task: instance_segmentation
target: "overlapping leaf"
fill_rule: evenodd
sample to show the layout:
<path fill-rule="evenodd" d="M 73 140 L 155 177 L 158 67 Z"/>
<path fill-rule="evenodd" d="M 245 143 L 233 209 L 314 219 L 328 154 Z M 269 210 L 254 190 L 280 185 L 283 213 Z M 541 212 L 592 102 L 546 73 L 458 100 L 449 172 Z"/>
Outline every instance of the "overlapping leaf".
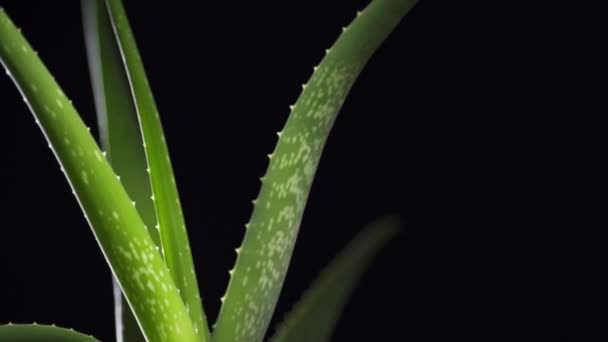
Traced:
<path fill-rule="evenodd" d="M 165 262 L 183 300 L 197 332 L 203 341 L 209 340 L 209 331 L 205 315 L 202 308 L 197 279 L 189 245 L 188 237 L 169 154 L 157 108 L 126 14 L 123 4 L 120 0 L 106 0 L 109 16 L 124 63 L 140 125 L 144 143 L 161 240 Z"/>
<path fill-rule="evenodd" d="M 152 196 L 147 164 L 136 111 L 131 94 L 130 86 L 107 12 L 104 0 L 82 0 L 82 12 L 86 46 L 92 85 L 96 108 L 98 125 L 101 138 L 101 147 L 107 152 L 107 158 L 115 172 L 121 177 L 121 181 L 131 199 L 136 203 L 136 207 L 156 246 L 160 248 L 160 240 Z M 144 341 L 143 336 L 124 297 L 118 283 L 114 281 L 116 325 L 117 340 L 131 342 Z"/>
<path fill-rule="evenodd" d="M 304 85 L 302 93 L 293 107 L 285 127 L 279 134 L 279 140 L 274 152 L 270 155 L 270 163 L 263 181 L 242 245 L 237 251 L 238 255 L 215 329 L 213 337 L 215 342 L 250 341 L 261 341 L 266 331 L 276 304 L 287 270 L 312 182 L 328 135 L 340 109 L 353 83 L 364 66 L 373 53 L 416 2 L 415 0 L 375 0 L 363 10 L 345 30 L 327 53 L 308 82 Z"/>
<path fill-rule="evenodd" d="M 132 307 L 148 341 L 198 341 L 192 322 L 158 250 L 127 193 L 73 106 L 21 33 L 8 17 L 4 10 L 0 7 L 0 60 L 22 94 L 55 154 L 80 204 L 102 250 Z"/>

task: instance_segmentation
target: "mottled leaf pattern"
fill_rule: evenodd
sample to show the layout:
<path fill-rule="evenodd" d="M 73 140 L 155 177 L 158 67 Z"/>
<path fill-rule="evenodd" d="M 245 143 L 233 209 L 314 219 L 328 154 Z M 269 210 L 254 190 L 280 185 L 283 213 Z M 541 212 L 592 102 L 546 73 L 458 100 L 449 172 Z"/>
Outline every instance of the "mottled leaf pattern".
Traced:
<path fill-rule="evenodd" d="M 119 47 L 124 61 L 141 127 L 149 169 L 152 188 L 165 262 L 185 304 L 188 312 L 202 341 L 210 340 L 209 330 L 200 297 L 197 280 L 187 233 L 171 162 L 160 119 L 153 95 L 126 14 L 123 4 L 120 0 L 107 0 L 106 3 Z"/>
<path fill-rule="evenodd" d="M 132 201 L 136 203 L 136 208 L 148 230 L 156 246 L 160 246 L 159 232 L 156 228 L 157 221 L 152 196 L 150 182 L 147 171 L 148 168 L 136 111 L 131 94 L 130 86 L 107 12 L 104 0 L 82 0 L 83 22 L 89 67 L 96 108 L 101 144 L 114 171 L 121 177 L 121 181 Z M 114 280 L 115 319 L 117 342 L 127 341 L 132 342 L 145 340 L 128 304 L 123 296 L 118 283 Z"/>
<path fill-rule="evenodd" d="M 106 258 L 133 308 L 148 341 L 198 341 L 197 337 L 183 302 L 152 239 L 126 191 L 73 106 L 31 47 L 3 10 L 0 7 L 0 61 L 19 89 L 48 141 L 64 172 Z"/>
<path fill-rule="evenodd" d="M 279 140 L 274 152 L 269 155 L 270 161 L 258 198 L 254 202 L 254 210 L 241 247 L 237 250 L 238 256 L 215 328 L 213 337 L 215 342 L 250 341 L 261 341 L 265 334 L 273 312 L 287 271 L 307 199 L 325 142 L 338 113 L 355 79 L 373 53 L 416 2 L 412 0 L 376 0 L 358 14 L 354 21 L 346 28 L 318 66 L 293 107 L 285 127 L 279 134 Z"/>

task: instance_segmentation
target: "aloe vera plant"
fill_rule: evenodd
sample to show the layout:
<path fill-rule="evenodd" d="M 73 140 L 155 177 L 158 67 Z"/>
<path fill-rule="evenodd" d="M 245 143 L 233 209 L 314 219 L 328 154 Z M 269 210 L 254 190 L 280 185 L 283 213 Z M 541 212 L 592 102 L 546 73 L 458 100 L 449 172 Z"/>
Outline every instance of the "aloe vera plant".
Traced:
<path fill-rule="evenodd" d="M 0 8 L 0 58 L 4 67 L 19 89 L 59 162 L 89 223 L 115 278 L 117 339 L 128 341 L 261 341 L 267 332 L 287 271 L 312 183 L 327 138 L 339 111 L 353 83 L 373 53 L 416 2 L 409 0 L 375 0 L 356 15 L 314 70 L 297 101 L 292 105 L 288 120 L 280 132 L 275 150 L 268 155 L 269 165 L 265 174 L 241 245 L 236 249 L 237 257 L 216 323 L 211 326 L 204 312 L 198 284 L 205 276 L 197 277 L 169 153 L 159 115 L 123 4 L 118 0 L 83 1 L 83 20 L 100 136 L 100 146 L 91 134 L 70 101 L 4 10 Z M 365 266 L 380 247 L 396 232 L 397 220 L 389 218 L 372 223 L 333 261 L 306 293 L 272 338 L 273 341 L 321 341 L 329 339 L 337 317 Z M 0 339 L 82 340 L 88 337 L 66 329 L 37 325 L 8 325 L 0 327 Z"/>

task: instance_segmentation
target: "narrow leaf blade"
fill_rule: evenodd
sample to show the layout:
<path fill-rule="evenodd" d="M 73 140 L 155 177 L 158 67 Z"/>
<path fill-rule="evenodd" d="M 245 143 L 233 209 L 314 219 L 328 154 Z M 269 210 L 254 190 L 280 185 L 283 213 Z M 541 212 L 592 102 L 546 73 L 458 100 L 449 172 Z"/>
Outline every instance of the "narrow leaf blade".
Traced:
<path fill-rule="evenodd" d="M 130 86 L 114 36 L 109 18 L 103 0 L 88 1 L 84 0 L 82 4 L 88 55 L 93 89 L 101 135 L 101 144 L 107 153 L 107 158 L 115 172 L 121 176 L 121 181 L 132 200 L 136 202 L 136 207 L 156 245 L 160 246 L 160 238 L 158 230 L 154 227 L 157 222 L 152 196 L 152 192 L 147 170 L 147 163 L 138 121 L 137 114 L 131 95 Z"/>
<path fill-rule="evenodd" d="M 236 262 L 215 328 L 213 337 L 215 342 L 244 341 L 261 341 L 266 331 L 276 304 L 290 260 L 307 199 L 326 139 L 341 107 L 353 83 L 372 54 L 416 2 L 415 0 L 375 0 L 347 27 L 326 55 L 303 90 L 292 110 L 284 129 L 279 134 L 279 140 L 274 152 L 270 155 L 270 163 L 262 182 L 262 186 L 258 197 L 254 202 L 255 206 Z"/>
<path fill-rule="evenodd" d="M 7 325 L 0 325 L 0 341 L 23 342 L 84 342 L 86 341 L 93 342 L 98 340 L 91 336 L 69 329 L 61 328 L 56 326 L 32 324 L 9 324 Z"/>
<path fill-rule="evenodd" d="M 377 221 L 371 224 L 358 234 L 323 271 L 279 327 L 271 342 L 325 342 L 330 340 L 335 325 L 344 306 L 366 268 L 378 252 L 398 231 L 400 223 L 397 217 L 389 217 Z"/>
<path fill-rule="evenodd" d="M 102 148 L 107 152 L 107 158 L 115 172 L 121 176 L 122 183 L 131 199 L 136 203 L 136 208 L 156 246 L 160 248 L 160 236 L 156 227 L 157 221 L 147 169 L 148 168 L 136 111 L 131 94 L 129 82 L 124 69 L 120 52 L 115 40 L 110 20 L 103 0 L 82 0 L 83 22 L 88 59 Z M 113 281 L 115 297 L 116 333 L 118 342 L 127 341 L 131 342 L 144 341 L 144 338 L 125 299 L 121 293 L 118 283 Z"/>
<path fill-rule="evenodd" d="M 163 261 L 131 200 L 75 109 L 29 44 L 0 6 L 0 61 L 22 94 L 60 164 L 106 258 L 130 303 L 138 305 L 133 306 L 139 323 L 148 341 L 197 341 L 191 320 Z"/>
<path fill-rule="evenodd" d="M 201 337 L 203 341 L 209 340 L 209 330 L 202 306 L 198 285 L 182 211 L 169 154 L 157 108 L 126 14 L 123 4 L 120 0 L 105 0 L 120 50 L 125 62 L 126 69 L 143 136 L 154 198 L 165 262 L 187 308 L 196 330 Z"/>

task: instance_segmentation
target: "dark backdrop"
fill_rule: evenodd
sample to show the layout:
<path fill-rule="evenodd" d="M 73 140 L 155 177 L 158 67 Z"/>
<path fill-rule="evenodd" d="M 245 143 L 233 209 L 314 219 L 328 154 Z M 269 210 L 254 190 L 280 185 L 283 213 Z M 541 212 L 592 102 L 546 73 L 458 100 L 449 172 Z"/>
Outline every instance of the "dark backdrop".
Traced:
<path fill-rule="evenodd" d="M 404 231 L 379 257 L 366 274 L 347 307 L 335 335 L 336 341 L 433 341 L 444 339 L 494 340 L 551 337 L 567 340 L 573 332 L 567 283 L 571 266 L 567 261 L 573 243 L 551 218 L 570 214 L 553 206 L 562 191 L 552 186 L 560 176 L 545 166 L 562 147 L 550 132 L 557 119 L 547 120 L 544 98 L 551 75 L 547 62 L 535 54 L 544 40 L 524 39 L 517 27 L 526 17 L 511 17 L 511 5 L 470 8 L 424 1 L 411 12 L 375 55 L 354 86 L 329 138 L 309 199 L 291 265 L 276 313 L 281 318 L 321 269 L 367 222 L 384 214 L 398 213 L 406 219 Z M 292 104 L 324 52 L 367 1 L 254 2 L 170 2 L 127 2 L 127 9 L 163 121 L 185 213 L 205 307 L 213 322 L 235 257 L 234 248 L 239 244 L 270 152 Z M 53 323 L 82 330 L 106 341 L 114 340 L 110 272 L 58 166 L 10 78 L 1 76 L 0 95 L 3 196 L 0 256 L 0 321 Z M 77 1 L 5 1 L 0 2 L 32 44 L 96 135 L 95 118 Z"/>

